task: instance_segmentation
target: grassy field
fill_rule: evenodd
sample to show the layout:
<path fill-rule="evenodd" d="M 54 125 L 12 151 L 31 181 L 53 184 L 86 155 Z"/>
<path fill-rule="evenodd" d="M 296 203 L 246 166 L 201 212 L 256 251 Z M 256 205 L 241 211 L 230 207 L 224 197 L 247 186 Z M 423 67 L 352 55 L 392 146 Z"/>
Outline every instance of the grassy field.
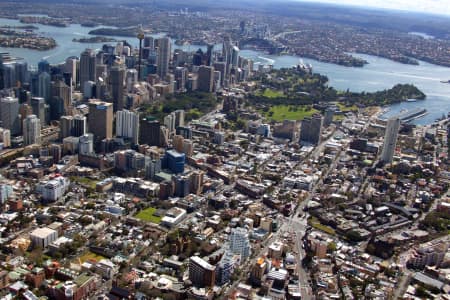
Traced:
<path fill-rule="evenodd" d="M 305 106 L 296 106 L 282 105 L 278 105 L 270 108 L 270 109 L 265 115 L 266 118 L 279 122 L 285 120 L 302 120 L 306 117 L 310 117 L 312 114 L 319 112 L 314 108 L 309 109 Z"/>
<path fill-rule="evenodd" d="M 152 207 L 148 208 L 139 212 L 135 217 L 141 220 L 153 223 L 158 224 L 160 223 L 162 218 L 158 216 L 155 216 L 154 213 L 155 213 L 157 209 Z"/>
<path fill-rule="evenodd" d="M 95 262 L 101 261 L 99 260 L 106 258 L 102 256 L 91 252 L 87 252 L 78 258 L 83 263 L 87 261 L 97 261 Z M 78 263 L 78 260 L 75 262 Z"/>
<path fill-rule="evenodd" d="M 337 105 L 341 111 L 345 113 L 346 112 L 354 112 L 358 111 L 358 109 L 356 105 L 348 106 L 344 105 L 346 104 L 341 103 L 337 103 Z"/>
<path fill-rule="evenodd" d="M 70 180 L 73 181 L 74 181 L 87 187 L 94 189 L 96 188 L 97 181 L 86 177 L 70 177 Z"/>
<path fill-rule="evenodd" d="M 322 224 L 314 217 L 312 217 L 308 222 L 312 227 L 318 230 L 322 231 L 331 235 L 336 235 L 336 233 L 334 229 L 328 226 Z"/>
<path fill-rule="evenodd" d="M 284 93 L 282 91 L 278 91 L 270 89 L 265 89 L 263 93 L 260 94 L 263 96 L 269 98 L 275 98 L 284 97 Z"/>

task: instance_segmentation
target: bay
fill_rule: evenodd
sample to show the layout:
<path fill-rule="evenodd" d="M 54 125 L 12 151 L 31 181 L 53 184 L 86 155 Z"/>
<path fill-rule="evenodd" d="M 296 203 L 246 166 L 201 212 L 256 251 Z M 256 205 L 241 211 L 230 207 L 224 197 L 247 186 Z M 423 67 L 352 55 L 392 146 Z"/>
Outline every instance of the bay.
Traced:
<path fill-rule="evenodd" d="M 241 50 L 239 55 L 253 60 L 257 64 L 273 64 L 275 68 L 290 67 L 298 64 L 301 59 L 305 63 L 310 63 L 313 67 L 313 71 L 328 76 L 330 85 L 339 90 L 350 90 L 356 92 L 372 92 L 390 88 L 398 83 L 410 83 L 415 85 L 427 95 L 427 99 L 423 101 L 411 102 L 404 102 L 399 104 L 391 105 L 386 116 L 396 114 L 405 109 L 422 108 L 428 109 L 428 115 L 415 120 L 411 123 L 421 125 L 428 124 L 450 111 L 450 85 L 439 81 L 450 79 L 450 68 L 438 66 L 421 61 L 419 65 L 406 65 L 382 58 L 368 55 L 358 54 L 353 54 L 364 59 L 370 63 L 362 68 L 347 67 L 321 62 L 311 59 L 288 55 L 277 56 L 269 55 L 259 51 L 247 50 Z M 90 44 L 73 42 L 73 38 L 88 37 L 88 32 L 99 27 L 84 27 L 78 24 L 72 24 L 67 27 L 57 27 L 35 24 L 38 28 L 37 33 L 54 38 L 58 44 L 56 48 L 46 51 L 40 51 L 17 48 L 0 48 L 0 52 L 8 52 L 14 56 L 24 58 L 30 65 L 35 66 L 41 59 L 45 59 L 54 64 L 63 62 L 69 56 L 79 56 L 85 48 L 100 49 L 104 43 L 96 43 Z M 173 44 L 173 49 L 181 48 L 185 51 L 195 51 L 199 48 L 205 50 L 205 46 L 193 45 L 177 46 Z M 0 18 L 0 25 L 6 25 L 15 26 L 24 25 L 17 20 Z M 138 39 L 126 37 L 112 37 L 118 40 L 127 40 L 130 45 L 137 47 L 139 43 Z M 215 50 L 220 50 L 221 46 L 216 44 Z M 155 34 L 151 36 L 157 37 L 164 34 Z"/>
<path fill-rule="evenodd" d="M 420 61 L 418 65 L 408 65 L 395 62 L 391 60 L 373 56 L 361 54 L 353 54 L 354 56 L 362 58 L 370 63 L 361 68 L 338 66 L 338 65 L 321 62 L 311 59 L 288 55 L 280 56 L 266 55 L 260 52 L 251 50 L 242 50 L 240 55 L 254 60 L 256 64 L 273 64 L 274 68 L 278 68 L 291 67 L 298 64 L 300 59 L 305 63 L 311 64 L 314 72 L 326 75 L 329 79 L 329 85 L 339 90 L 348 90 L 356 92 L 373 92 L 390 88 L 399 83 L 406 84 L 413 84 L 423 91 L 427 96 L 426 100 L 419 100 L 415 102 L 404 102 L 389 106 L 389 110 L 384 117 L 392 116 L 405 109 L 426 108 L 428 112 L 424 117 L 412 121 L 411 124 L 423 125 L 430 124 L 450 111 L 450 84 L 441 82 L 441 80 L 450 80 L 450 68 L 435 65 Z"/>

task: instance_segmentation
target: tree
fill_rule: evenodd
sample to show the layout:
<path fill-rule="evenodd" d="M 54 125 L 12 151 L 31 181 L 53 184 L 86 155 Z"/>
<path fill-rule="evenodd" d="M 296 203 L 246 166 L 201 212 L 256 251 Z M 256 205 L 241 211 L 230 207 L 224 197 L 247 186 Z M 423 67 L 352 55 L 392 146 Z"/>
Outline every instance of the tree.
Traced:
<path fill-rule="evenodd" d="M 327 246 L 327 252 L 331 253 L 335 251 L 336 251 L 337 247 L 336 243 L 334 242 L 330 242 Z"/>
<path fill-rule="evenodd" d="M 346 236 L 347 240 L 354 242 L 359 242 L 363 240 L 363 239 L 358 231 L 354 230 L 350 230 L 350 231 L 346 233 L 345 238 Z"/>

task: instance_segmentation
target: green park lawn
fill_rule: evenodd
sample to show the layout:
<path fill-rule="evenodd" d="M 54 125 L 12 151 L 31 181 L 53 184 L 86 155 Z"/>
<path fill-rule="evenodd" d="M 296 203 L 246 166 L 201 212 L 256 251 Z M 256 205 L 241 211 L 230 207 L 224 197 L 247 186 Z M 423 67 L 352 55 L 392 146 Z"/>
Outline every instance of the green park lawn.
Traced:
<path fill-rule="evenodd" d="M 309 117 L 318 112 L 316 109 L 310 108 L 309 110 L 307 106 L 280 105 L 276 105 L 271 107 L 269 111 L 265 113 L 265 117 L 274 121 L 279 122 L 285 120 L 302 120 L 306 117 Z"/>
<path fill-rule="evenodd" d="M 157 209 L 152 207 L 148 208 L 139 212 L 135 217 L 141 220 L 153 223 L 158 224 L 160 223 L 162 218 L 158 216 L 155 216 L 154 213 L 155 213 Z"/>
<path fill-rule="evenodd" d="M 87 261 L 95 261 L 97 262 L 105 258 L 105 257 L 102 256 L 88 251 L 89 252 L 84 253 L 83 255 L 79 257 L 79 261 L 77 260 L 76 262 L 78 263 L 80 261 L 83 263 Z"/>
<path fill-rule="evenodd" d="M 354 112 L 358 111 L 358 109 L 356 105 L 346 106 L 345 104 L 341 103 L 337 103 L 337 105 L 341 111 L 345 113 L 348 112 Z"/>
<path fill-rule="evenodd" d="M 282 91 L 278 91 L 270 89 L 265 89 L 261 96 L 263 96 L 267 98 L 277 98 L 284 97 L 284 93 Z"/>

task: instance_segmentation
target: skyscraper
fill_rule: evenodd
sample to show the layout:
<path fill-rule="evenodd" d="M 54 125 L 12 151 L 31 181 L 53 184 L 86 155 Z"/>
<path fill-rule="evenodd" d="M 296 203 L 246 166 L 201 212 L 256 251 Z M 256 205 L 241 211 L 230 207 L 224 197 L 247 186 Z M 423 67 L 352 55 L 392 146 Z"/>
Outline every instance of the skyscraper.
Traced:
<path fill-rule="evenodd" d="M 111 94 L 113 102 L 113 105 L 114 111 L 122 110 L 124 107 L 124 87 L 125 73 L 125 69 L 119 66 L 115 66 L 111 68 L 110 75 L 110 84 Z"/>
<path fill-rule="evenodd" d="M 127 110 L 117 111 L 116 118 L 116 137 L 122 137 L 131 139 L 134 144 L 138 144 L 139 132 L 139 113 L 133 112 Z"/>
<path fill-rule="evenodd" d="M 248 231 L 243 228 L 239 227 L 237 228 L 233 228 L 229 237 L 229 241 L 230 251 L 241 256 L 241 261 L 245 261 L 250 255 L 250 244 L 248 236 Z"/>
<path fill-rule="evenodd" d="M 4 88 L 11 88 L 16 86 L 16 82 L 15 67 L 13 63 L 7 63 L 3 65 L 3 72 Z"/>
<path fill-rule="evenodd" d="M 314 114 L 313 116 L 309 118 L 305 118 L 301 123 L 300 140 L 300 144 L 311 144 L 316 145 L 320 143 L 321 136 L 322 130 L 323 117 L 319 114 Z"/>
<path fill-rule="evenodd" d="M 71 88 L 62 80 L 57 80 L 51 84 L 51 93 L 52 97 L 57 97 L 61 99 L 63 103 L 64 113 L 67 113 L 69 108 L 72 104 L 72 99 Z"/>
<path fill-rule="evenodd" d="M 88 120 L 89 132 L 94 133 L 94 140 L 97 142 L 102 140 L 106 138 L 108 139 L 112 138 L 113 134 L 113 104 L 104 102 L 97 100 L 91 100 L 88 105 L 89 105 L 89 111 Z"/>
<path fill-rule="evenodd" d="M 20 61 L 15 63 L 15 67 L 16 81 L 20 82 L 21 86 L 25 85 L 24 84 L 29 82 L 29 75 L 28 66 L 27 62 L 23 61 Z"/>
<path fill-rule="evenodd" d="M 75 57 L 70 57 L 66 59 L 65 66 L 65 72 L 66 72 L 72 75 L 72 82 L 73 86 L 76 86 L 78 81 L 77 67 L 79 63 L 79 60 Z"/>
<path fill-rule="evenodd" d="M 128 69 L 126 72 L 126 86 L 127 92 L 131 92 L 134 86 L 138 81 L 138 73 L 136 69 Z"/>
<path fill-rule="evenodd" d="M 185 111 L 183 110 L 177 110 L 174 112 L 175 116 L 175 128 L 179 127 L 180 126 L 184 126 L 185 122 Z"/>
<path fill-rule="evenodd" d="M 60 132 L 59 136 L 61 140 L 72 135 L 73 121 L 73 117 L 71 116 L 62 116 L 60 119 Z"/>
<path fill-rule="evenodd" d="M 11 130 L 11 135 L 16 135 L 20 134 L 20 128 L 21 130 L 19 115 L 19 103 L 17 98 L 8 97 L 0 99 L 0 119 L 2 123 L 0 127 Z"/>
<path fill-rule="evenodd" d="M 31 106 L 33 114 L 42 122 L 40 124 L 43 126 L 45 124 L 46 120 L 46 114 L 45 99 L 40 97 L 33 97 L 31 100 Z"/>
<path fill-rule="evenodd" d="M 176 127 L 175 124 L 176 118 L 174 113 L 172 113 L 164 117 L 164 126 L 168 129 L 169 133 L 170 134 L 174 132 Z"/>
<path fill-rule="evenodd" d="M 75 115 L 73 118 L 73 126 L 71 129 L 71 135 L 77 137 L 79 137 L 85 135 L 87 130 L 87 118 L 83 115 Z"/>
<path fill-rule="evenodd" d="M 50 65 L 48 61 L 46 60 L 41 60 L 38 64 L 38 73 L 44 73 L 42 72 L 50 73 Z"/>
<path fill-rule="evenodd" d="M 192 256 L 189 260 L 189 279 L 194 286 L 203 288 L 204 287 L 214 287 L 215 281 L 215 267 L 209 264 L 209 263 L 197 256 Z"/>
<path fill-rule="evenodd" d="M 161 144 L 161 127 L 160 122 L 151 118 L 145 118 L 145 117 L 141 119 L 140 123 L 139 144 L 147 144 L 151 146 L 160 146 Z"/>
<path fill-rule="evenodd" d="M 238 67 L 239 58 L 239 54 L 240 50 L 237 46 L 233 46 L 232 48 L 231 55 L 231 65 L 234 67 Z"/>
<path fill-rule="evenodd" d="M 160 78 L 165 78 L 169 71 L 169 65 L 171 53 L 171 43 L 170 38 L 166 37 L 165 37 L 158 39 L 158 50 L 157 67 L 157 71 Z"/>
<path fill-rule="evenodd" d="M 79 142 L 79 154 L 83 155 L 87 155 L 92 153 L 94 152 L 93 145 L 94 139 L 93 134 L 89 133 L 81 136 L 80 135 Z"/>
<path fill-rule="evenodd" d="M 37 117 L 36 115 L 28 115 L 23 121 L 23 138 L 24 144 L 25 146 L 33 144 L 40 144 L 41 142 L 41 126 L 40 121 Z"/>
<path fill-rule="evenodd" d="M 175 72 L 175 79 L 177 83 L 176 90 L 181 92 L 185 91 L 186 87 L 187 73 L 188 75 L 187 69 L 184 67 L 176 67 Z"/>
<path fill-rule="evenodd" d="M 81 54 L 80 61 L 80 70 L 79 74 L 80 80 L 80 85 L 83 89 L 85 82 L 91 81 L 96 82 L 96 59 L 95 52 L 91 49 L 87 49 Z"/>
<path fill-rule="evenodd" d="M 383 149 L 381 155 L 381 161 L 385 162 L 386 163 L 391 163 L 393 158 L 397 141 L 399 128 L 400 128 L 400 119 L 396 117 L 393 117 L 388 120 L 386 127 L 384 140 Z"/>
<path fill-rule="evenodd" d="M 38 74 L 38 96 L 43 98 L 46 100 L 44 101 L 49 101 L 51 96 L 51 77 L 49 73 L 45 72 Z"/>
<path fill-rule="evenodd" d="M 209 66 L 200 66 L 199 70 L 198 71 L 198 88 L 200 91 L 207 92 L 211 92 L 213 91 L 214 83 L 214 68 Z"/>

